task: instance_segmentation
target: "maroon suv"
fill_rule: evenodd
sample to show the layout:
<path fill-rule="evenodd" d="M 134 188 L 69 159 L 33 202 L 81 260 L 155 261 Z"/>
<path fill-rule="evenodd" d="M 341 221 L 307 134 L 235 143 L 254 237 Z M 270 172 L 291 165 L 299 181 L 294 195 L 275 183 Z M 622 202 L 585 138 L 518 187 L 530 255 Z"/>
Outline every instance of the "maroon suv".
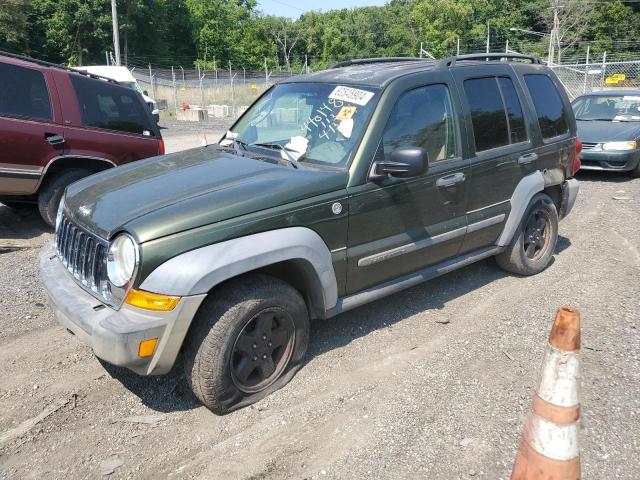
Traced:
<path fill-rule="evenodd" d="M 139 93 L 112 81 L 50 64 L 0 52 L 0 201 L 8 207 L 17 208 L 30 203 L 37 203 L 42 216 L 49 225 L 54 225 L 58 205 L 62 194 L 67 185 L 90 174 L 123 164 L 164 153 L 164 144 L 158 127 Z"/>

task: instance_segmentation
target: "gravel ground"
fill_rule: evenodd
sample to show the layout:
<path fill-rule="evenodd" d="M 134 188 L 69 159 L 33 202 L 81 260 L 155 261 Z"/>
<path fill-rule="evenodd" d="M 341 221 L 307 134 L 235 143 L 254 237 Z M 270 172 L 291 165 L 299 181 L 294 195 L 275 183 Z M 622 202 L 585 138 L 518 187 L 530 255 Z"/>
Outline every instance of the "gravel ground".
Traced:
<path fill-rule="evenodd" d="M 47 306 L 36 268 L 39 247 L 51 237 L 31 212 L 16 214 L 0 205 L 0 292 L 0 474 L 0 478 L 164 478 L 276 479 L 283 478 L 367 478 L 508 479 L 556 308 L 568 303 L 582 312 L 581 454 L 584 479 L 640 479 L 640 313 L 638 305 L 640 278 L 640 181 L 619 175 L 583 175 L 576 209 L 560 226 L 561 237 L 553 264 L 539 276 L 524 278 L 506 275 L 490 259 L 327 321 L 313 323 L 307 364 L 286 387 L 253 406 L 219 418 L 198 404 L 190 393 L 180 367 L 163 377 L 145 378 L 100 363 L 85 346 L 58 326 Z M 2 443 L 3 434 L 48 409 L 54 411 L 18 438 Z"/>

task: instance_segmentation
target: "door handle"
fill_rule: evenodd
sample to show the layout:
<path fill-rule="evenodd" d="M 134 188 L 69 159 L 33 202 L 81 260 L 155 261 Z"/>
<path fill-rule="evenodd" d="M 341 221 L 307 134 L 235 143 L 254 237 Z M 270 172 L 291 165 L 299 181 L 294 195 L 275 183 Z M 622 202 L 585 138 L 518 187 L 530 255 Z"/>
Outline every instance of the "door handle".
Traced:
<path fill-rule="evenodd" d="M 537 160 L 538 159 L 538 155 L 537 154 L 532 152 L 533 153 L 529 153 L 521 155 L 518 159 L 518 164 L 523 165 L 531 163 Z"/>
<path fill-rule="evenodd" d="M 60 145 L 65 143 L 65 139 L 62 135 L 51 133 L 46 133 L 44 134 L 45 138 L 50 145 Z"/>
<path fill-rule="evenodd" d="M 438 178 L 436 182 L 436 186 L 440 188 L 446 188 L 454 186 L 463 182 L 466 180 L 465 174 L 461 172 L 448 175 Z"/>

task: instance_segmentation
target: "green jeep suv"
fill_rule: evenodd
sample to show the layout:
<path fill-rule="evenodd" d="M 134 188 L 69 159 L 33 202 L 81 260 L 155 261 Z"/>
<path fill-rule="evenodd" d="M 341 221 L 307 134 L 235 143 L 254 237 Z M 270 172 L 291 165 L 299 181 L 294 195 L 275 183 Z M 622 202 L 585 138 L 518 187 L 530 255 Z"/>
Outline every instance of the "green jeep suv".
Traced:
<path fill-rule="evenodd" d="M 535 58 L 520 55 L 482 54 L 433 61 L 405 58 L 369 59 L 343 62 L 330 69 L 282 81 L 263 94 L 231 128 L 218 144 L 137 162 L 78 181 L 67 188 L 57 216 L 55 242 L 43 248 L 40 271 L 58 320 L 105 361 L 147 376 L 169 372 L 181 351 L 187 378 L 197 398 L 219 415 L 252 403 L 286 384 L 302 365 L 309 340 L 309 320 L 327 318 L 493 255 L 502 268 L 521 275 L 533 275 L 548 267 L 558 239 L 558 220 L 570 213 L 579 188 L 573 176 L 579 166 L 576 126 L 570 103 L 555 75 Z"/>

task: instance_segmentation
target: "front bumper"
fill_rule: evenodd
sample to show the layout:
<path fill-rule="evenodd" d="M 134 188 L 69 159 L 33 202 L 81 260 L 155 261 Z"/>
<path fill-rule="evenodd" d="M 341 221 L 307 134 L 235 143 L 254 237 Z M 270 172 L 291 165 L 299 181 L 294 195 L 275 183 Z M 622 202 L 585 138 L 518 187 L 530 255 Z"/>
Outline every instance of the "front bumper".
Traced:
<path fill-rule="evenodd" d="M 621 152 L 617 152 L 598 150 L 588 150 L 580 152 L 581 166 L 581 170 L 612 171 L 620 171 L 622 172 L 634 170 L 637 166 L 640 160 L 640 150 L 636 150 Z"/>
<path fill-rule="evenodd" d="M 205 295 L 183 297 L 173 311 L 165 312 L 155 312 L 124 305 L 117 311 L 101 302 L 82 289 L 63 266 L 57 255 L 52 241 L 43 247 L 40 257 L 40 273 L 52 308 L 58 321 L 65 327 L 93 349 L 96 356 L 114 365 L 126 367 L 142 375 L 151 375 L 166 373 L 172 368 L 190 324 Z M 157 348 L 151 357 L 141 358 L 137 355 L 140 341 L 158 337 Z"/>

